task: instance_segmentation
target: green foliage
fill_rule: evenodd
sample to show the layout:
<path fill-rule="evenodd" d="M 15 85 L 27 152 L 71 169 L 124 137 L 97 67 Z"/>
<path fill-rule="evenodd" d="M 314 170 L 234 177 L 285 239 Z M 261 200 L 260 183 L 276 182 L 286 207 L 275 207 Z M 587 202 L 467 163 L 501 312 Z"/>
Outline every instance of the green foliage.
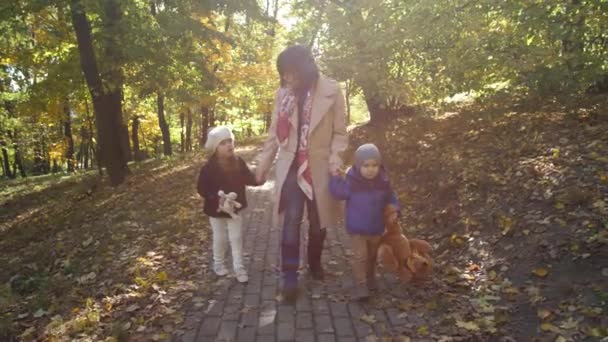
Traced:
<path fill-rule="evenodd" d="M 301 18 L 291 41 L 309 42 L 316 38 L 315 45 L 322 54 L 323 65 L 329 73 L 341 80 L 353 79 L 368 95 L 379 95 L 389 105 L 398 108 L 398 104 L 439 103 L 447 96 L 472 91 L 480 95 L 488 95 L 494 92 L 496 82 L 509 85 L 501 90 L 528 96 L 559 96 L 580 94 L 608 75 L 608 35 L 608 2 L 604 0 L 559 2 L 497 1 L 402 1 L 390 0 L 376 1 L 358 0 L 343 2 L 296 1 L 292 12 Z M 315 38 L 310 35 L 320 29 Z"/>

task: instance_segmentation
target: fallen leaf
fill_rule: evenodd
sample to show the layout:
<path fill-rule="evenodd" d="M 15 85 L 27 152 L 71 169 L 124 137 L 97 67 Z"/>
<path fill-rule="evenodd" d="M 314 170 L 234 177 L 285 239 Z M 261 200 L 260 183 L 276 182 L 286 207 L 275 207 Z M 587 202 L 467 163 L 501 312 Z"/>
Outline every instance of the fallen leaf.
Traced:
<path fill-rule="evenodd" d="M 417 333 L 420 335 L 427 335 L 428 333 L 428 326 L 424 325 L 422 326 L 421 326 L 417 329 Z"/>
<path fill-rule="evenodd" d="M 540 327 L 542 331 L 549 332 L 559 333 L 561 332 L 559 328 L 550 323 L 542 323 Z"/>
<path fill-rule="evenodd" d="M 546 277 L 548 275 L 548 271 L 544 268 L 540 267 L 533 270 L 532 273 L 537 276 L 543 278 L 541 277 Z"/>
<path fill-rule="evenodd" d="M 552 315 L 552 313 L 551 311 L 547 309 L 541 308 L 542 309 L 538 309 L 537 313 L 538 317 L 542 320 L 544 320 L 548 318 Z"/>
<path fill-rule="evenodd" d="M 42 309 L 38 309 L 33 315 L 34 318 L 39 318 L 44 316 L 48 314 L 48 312 Z"/>
<path fill-rule="evenodd" d="M 88 239 L 82 242 L 82 246 L 85 247 L 89 246 L 93 241 L 93 237 L 91 235 Z"/>
<path fill-rule="evenodd" d="M 360 320 L 366 323 L 371 325 L 377 322 L 374 315 L 362 315 L 360 318 Z"/>
<path fill-rule="evenodd" d="M 456 321 L 456 326 L 470 331 L 479 331 L 480 329 L 478 325 L 474 322 L 470 321 L 458 321 L 460 320 Z"/>
<path fill-rule="evenodd" d="M 126 312 L 132 312 L 139 309 L 141 307 L 137 304 L 133 304 L 128 307 L 127 306 Z"/>
<path fill-rule="evenodd" d="M 156 275 L 156 279 L 157 281 L 163 283 L 161 282 L 166 282 L 168 279 L 167 273 L 165 271 L 161 271 Z"/>
<path fill-rule="evenodd" d="M 569 317 L 567 321 L 562 322 L 559 326 L 564 329 L 569 330 L 575 329 L 578 328 L 578 321 L 575 320 L 571 317 Z"/>

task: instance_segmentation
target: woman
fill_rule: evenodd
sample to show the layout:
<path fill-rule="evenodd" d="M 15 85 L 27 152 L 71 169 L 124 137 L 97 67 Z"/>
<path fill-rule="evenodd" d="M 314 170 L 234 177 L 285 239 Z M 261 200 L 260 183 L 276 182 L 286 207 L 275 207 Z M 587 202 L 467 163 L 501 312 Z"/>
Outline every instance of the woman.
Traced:
<path fill-rule="evenodd" d="M 277 63 L 281 86 L 277 92 L 275 98 L 271 124 L 263 150 L 258 157 L 256 176 L 258 182 L 263 182 L 277 153 L 275 200 L 275 223 L 282 227 L 281 253 L 283 280 L 282 296 L 286 302 L 295 302 L 298 287 L 299 245 L 300 229 L 305 205 L 307 209 L 309 224 L 308 263 L 311 274 L 317 280 L 323 279 L 323 270 L 321 264 L 321 256 L 327 228 L 335 226 L 337 216 L 341 211 L 329 191 L 329 175 L 338 173 L 342 165 L 342 154 L 347 146 L 346 118 L 344 98 L 338 83 L 321 75 L 308 46 L 296 45 L 286 49 L 278 56 Z"/>

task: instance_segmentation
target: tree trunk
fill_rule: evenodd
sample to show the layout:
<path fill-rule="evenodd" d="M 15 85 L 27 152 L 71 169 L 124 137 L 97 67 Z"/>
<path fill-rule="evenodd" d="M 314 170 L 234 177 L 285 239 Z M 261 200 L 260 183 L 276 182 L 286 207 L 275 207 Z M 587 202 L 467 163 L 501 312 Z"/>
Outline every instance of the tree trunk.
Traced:
<path fill-rule="evenodd" d="M 384 121 L 389 117 L 387 110 L 383 107 L 383 102 L 379 95 L 372 91 L 368 88 L 364 88 L 363 91 L 365 99 L 369 113 L 370 119 L 370 123 L 376 123 Z"/>
<path fill-rule="evenodd" d="M 127 160 L 121 138 L 122 124 L 122 97 L 121 93 L 122 81 L 116 43 L 116 32 L 112 32 L 117 28 L 120 17 L 120 8 L 116 0 L 106 0 L 104 9 L 106 13 L 105 22 L 106 35 L 109 37 L 105 51 L 106 64 L 111 66 L 107 73 L 108 77 L 108 83 L 104 84 L 99 72 L 92 41 L 90 24 L 80 0 L 72 0 L 70 6 L 72 21 L 76 35 L 81 65 L 93 102 L 97 132 L 99 153 L 98 164 L 101 162 L 107 169 L 111 184 L 116 186 L 124 181 L 128 171 Z"/>
<path fill-rule="evenodd" d="M 185 122 L 185 116 L 183 112 L 184 111 L 180 112 L 180 152 L 182 152 L 182 154 L 185 150 L 185 125 L 184 120 Z"/>
<path fill-rule="evenodd" d="M 72 126 L 71 115 L 69 105 L 66 100 L 66 102 L 64 105 L 64 112 L 65 116 L 64 127 L 64 135 L 67 140 L 68 145 L 65 157 L 66 157 L 67 161 L 67 172 L 74 172 L 74 142 L 72 134 Z"/>
<path fill-rule="evenodd" d="M 188 107 L 187 111 L 186 132 L 186 150 L 188 151 L 192 151 L 192 130 L 193 122 L 192 113 L 190 109 Z"/>
<path fill-rule="evenodd" d="M 19 146 L 16 142 L 14 145 L 14 165 L 13 178 L 16 178 L 17 169 L 18 169 L 22 178 L 24 178 L 27 176 L 23 165 L 23 161 L 21 155 L 20 148 L 19 150 Z"/>
<path fill-rule="evenodd" d="M 165 119 L 164 108 L 164 97 L 159 91 L 157 94 L 157 100 L 158 116 L 159 124 L 162 136 L 163 146 L 163 152 L 166 157 L 172 154 L 171 142 L 169 128 L 167 124 Z"/>
<path fill-rule="evenodd" d="M 11 171 L 10 166 L 9 158 L 8 154 L 8 150 L 6 146 L 6 141 L 2 140 L 0 143 L 3 159 L 3 166 L 5 177 L 10 178 L 14 178 Z"/>

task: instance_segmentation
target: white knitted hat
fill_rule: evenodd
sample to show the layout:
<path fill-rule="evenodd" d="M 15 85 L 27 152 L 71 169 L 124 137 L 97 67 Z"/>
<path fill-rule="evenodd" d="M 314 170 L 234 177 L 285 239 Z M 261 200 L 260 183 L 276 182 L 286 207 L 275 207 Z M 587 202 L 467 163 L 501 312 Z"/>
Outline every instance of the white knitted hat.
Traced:
<path fill-rule="evenodd" d="M 209 151 L 212 155 L 214 153 L 221 142 L 226 139 L 230 139 L 234 140 L 234 135 L 230 129 L 226 126 L 219 126 L 213 128 L 208 131 L 207 138 L 205 145 L 205 149 Z"/>

